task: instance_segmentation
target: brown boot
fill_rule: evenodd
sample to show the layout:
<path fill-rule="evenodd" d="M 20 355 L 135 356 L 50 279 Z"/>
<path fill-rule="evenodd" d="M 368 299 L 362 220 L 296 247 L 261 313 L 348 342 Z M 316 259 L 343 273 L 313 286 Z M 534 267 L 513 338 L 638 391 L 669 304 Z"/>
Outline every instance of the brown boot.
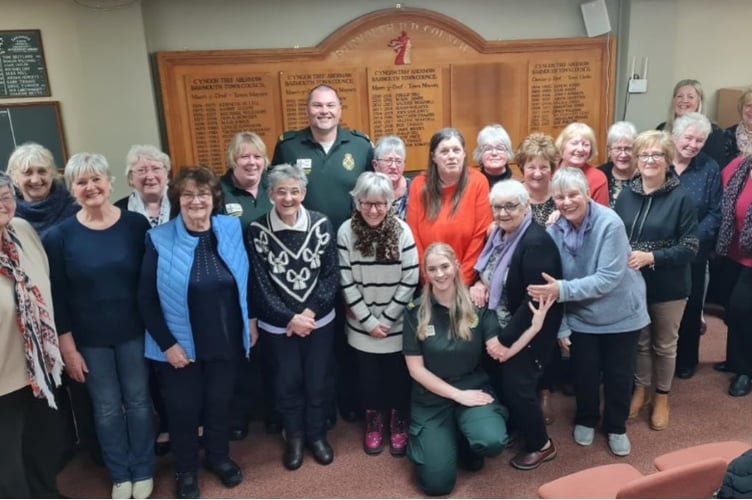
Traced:
<path fill-rule="evenodd" d="M 636 417 L 639 413 L 641 409 L 647 407 L 650 403 L 650 399 L 649 395 L 645 386 L 636 385 L 631 400 L 629 414 L 628 418 L 632 419 Z"/>
<path fill-rule="evenodd" d="M 666 429 L 669 424 L 669 413 L 668 394 L 655 393 L 650 424 L 651 428 L 658 431 Z"/>
<path fill-rule="evenodd" d="M 546 425 L 551 425 L 555 420 L 554 414 L 550 399 L 551 394 L 550 390 L 545 389 L 540 391 L 538 395 L 543 416 Z"/>

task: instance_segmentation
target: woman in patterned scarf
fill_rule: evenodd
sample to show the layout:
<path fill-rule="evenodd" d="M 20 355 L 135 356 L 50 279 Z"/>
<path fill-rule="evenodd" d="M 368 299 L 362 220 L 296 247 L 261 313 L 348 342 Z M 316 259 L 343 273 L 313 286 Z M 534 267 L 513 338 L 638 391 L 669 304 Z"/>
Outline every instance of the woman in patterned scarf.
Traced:
<path fill-rule="evenodd" d="M 47 258 L 36 232 L 28 222 L 14 217 L 16 205 L 10 178 L 4 173 L 0 173 L 0 310 L 0 441 L 3 445 L 3 464 L 0 468 L 0 498 L 55 498 L 59 496 L 56 486 L 56 476 L 61 450 L 61 432 L 55 397 L 56 387 L 60 385 L 63 364 L 54 323 Z"/>

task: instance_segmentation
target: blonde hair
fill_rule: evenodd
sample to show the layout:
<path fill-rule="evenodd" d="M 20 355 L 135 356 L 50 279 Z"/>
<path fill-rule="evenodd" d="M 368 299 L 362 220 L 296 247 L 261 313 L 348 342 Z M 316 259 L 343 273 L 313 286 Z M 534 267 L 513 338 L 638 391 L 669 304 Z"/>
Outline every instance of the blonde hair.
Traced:
<path fill-rule="evenodd" d="M 688 86 L 693 88 L 697 94 L 698 98 L 698 106 L 697 113 L 703 113 L 704 101 L 704 92 L 701 84 L 698 80 L 692 79 L 682 79 L 675 84 L 669 104 L 668 117 L 664 130 L 670 133 L 673 129 L 674 122 L 677 117 L 674 111 L 674 106 L 673 101 L 680 88 Z"/>
<path fill-rule="evenodd" d="M 567 125 L 558 136 L 555 142 L 555 145 L 561 154 L 563 151 L 564 145 L 575 137 L 580 137 L 590 143 L 591 148 L 590 155 L 587 160 L 588 162 L 597 156 L 597 145 L 594 131 L 589 125 L 579 122 L 574 122 Z"/>
<path fill-rule="evenodd" d="M 454 289 L 453 301 L 449 309 L 450 327 L 448 336 L 467 341 L 472 339 L 471 325 L 479 320 L 468 291 L 462 280 L 459 263 L 452 247 L 445 243 L 433 243 L 424 252 L 423 260 L 424 274 L 427 258 L 432 255 L 437 255 L 445 257 L 455 266 Z M 416 333 L 417 338 L 422 341 L 426 339 L 427 327 L 431 324 L 432 316 L 432 285 L 427 279 L 421 295 L 422 300 L 418 312 L 418 323 Z"/>
<path fill-rule="evenodd" d="M 57 178 L 57 172 L 52 153 L 46 148 L 38 143 L 28 142 L 16 147 L 8 159 L 7 169 L 7 173 L 11 178 L 16 179 L 20 173 L 26 172 L 32 167 L 40 166 L 46 169 L 53 179 Z"/>
<path fill-rule="evenodd" d="M 649 130 L 641 133 L 636 137 L 633 146 L 633 163 L 636 165 L 638 155 L 647 149 L 655 146 L 659 147 L 665 156 L 665 160 L 667 165 L 673 164 L 676 154 L 676 150 L 674 142 L 670 134 L 665 131 Z"/>

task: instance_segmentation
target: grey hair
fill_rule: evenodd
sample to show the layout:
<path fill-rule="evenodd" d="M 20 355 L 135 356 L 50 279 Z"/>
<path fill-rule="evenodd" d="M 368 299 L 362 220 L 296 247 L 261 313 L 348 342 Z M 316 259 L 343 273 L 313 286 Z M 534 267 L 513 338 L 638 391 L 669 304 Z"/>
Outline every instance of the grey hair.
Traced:
<path fill-rule="evenodd" d="M 301 189 L 305 190 L 307 186 L 308 180 L 306 175 L 301 167 L 285 163 L 271 167 L 271 170 L 268 176 L 269 192 L 273 191 L 279 183 L 288 180 L 294 180 L 298 182 Z"/>
<path fill-rule="evenodd" d="M 360 206 L 360 199 L 367 198 L 371 196 L 382 197 L 387 201 L 388 205 L 392 204 L 394 200 L 394 194 L 391 181 L 386 174 L 373 172 L 363 172 L 357 179 L 355 187 L 349 192 L 357 205 Z"/>
<path fill-rule="evenodd" d="M 66 184 L 70 187 L 78 177 L 86 173 L 92 172 L 105 177 L 112 182 L 113 179 L 110 172 L 110 168 L 106 159 L 103 155 L 96 153 L 82 152 L 74 155 L 69 159 L 65 167 L 64 174 Z"/>
<path fill-rule="evenodd" d="M 509 155 L 512 155 L 512 146 L 510 137 L 507 131 L 499 124 L 493 124 L 487 126 L 480 130 L 476 141 L 477 145 L 474 152 L 473 157 L 476 163 L 480 164 L 483 146 L 493 143 L 502 143 L 506 148 Z"/>
<path fill-rule="evenodd" d="M 495 199 L 515 196 L 522 205 L 527 206 L 529 199 L 529 194 L 527 190 L 520 181 L 513 179 L 507 179 L 498 182 L 492 186 L 489 196 L 490 203 L 493 204 Z"/>
<path fill-rule="evenodd" d="M 0 188 L 7 186 L 9 186 L 11 191 L 12 194 L 13 192 L 13 182 L 10 176 L 5 172 L 0 171 Z"/>
<path fill-rule="evenodd" d="M 374 148 L 374 158 L 377 159 L 388 153 L 393 151 L 399 155 L 404 160 L 406 157 L 406 148 L 402 139 L 395 135 L 388 135 L 378 139 Z"/>
<path fill-rule="evenodd" d="M 170 157 L 154 145 L 146 144 L 136 144 L 131 146 L 126 156 L 125 176 L 128 176 L 137 162 L 142 159 L 146 159 L 158 162 L 162 164 L 168 173 L 171 169 Z"/>
<path fill-rule="evenodd" d="M 707 138 L 712 130 L 711 124 L 707 117 L 698 112 L 692 112 L 677 118 L 674 122 L 672 133 L 672 137 L 675 139 L 685 133 L 688 128 L 692 127 L 696 129 Z"/>
<path fill-rule="evenodd" d="M 7 167 L 7 173 L 13 178 L 19 173 L 27 171 L 31 166 L 41 166 L 48 170 L 53 178 L 57 177 L 57 173 L 53 155 L 47 148 L 37 143 L 31 142 L 27 142 L 16 147 L 9 157 Z"/>
<path fill-rule="evenodd" d="M 560 167 L 554 175 L 551 184 L 551 193 L 557 193 L 572 189 L 576 189 L 590 199 L 590 190 L 588 182 L 584 174 L 581 169 L 572 167 Z"/>
<path fill-rule="evenodd" d="M 607 147 L 611 147 L 616 142 L 626 140 L 633 142 L 638 133 L 635 125 L 627 121 L 618 121 L 610 126 L 607 133 Z"/>

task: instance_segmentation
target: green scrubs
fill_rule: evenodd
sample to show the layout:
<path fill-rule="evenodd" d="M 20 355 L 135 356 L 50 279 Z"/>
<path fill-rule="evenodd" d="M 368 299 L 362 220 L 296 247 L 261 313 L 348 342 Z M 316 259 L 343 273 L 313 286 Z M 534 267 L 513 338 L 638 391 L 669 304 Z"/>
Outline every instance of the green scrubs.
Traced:
<path fill-rule="evenodd" d="M 427 495 L 445 495 L 451 492 L 456 482 L 459 441 L 466 439 L 473 453 L 483 456 L 496 456 L 502 452 L 508 441 L 505 419 L 506 410 L 497 400 L 485 406 L 466 407 L 453 401 L 434 394 L 415 381 L 412 392 L 408 455 L 416 465 L 419 484 Z M 432 301 L 432 320 L 426 339 L 421 341 L 416 338 L 419 304 L 415 303 L 408 305 L 405 315 L 403 335 L 403 353 L 407 356 L 422 356 L 425 367 L 434 374 L 458 389 L 481 389 L 493 395 L 488 376 L 479 366 L 485 347 L 485 340 L 498 334 L 499 327 L 495 313 L 483 309 L 478 312 L 470 341 L 464 341 L 449 335 L 450 321 L 448 309 Z"/>

